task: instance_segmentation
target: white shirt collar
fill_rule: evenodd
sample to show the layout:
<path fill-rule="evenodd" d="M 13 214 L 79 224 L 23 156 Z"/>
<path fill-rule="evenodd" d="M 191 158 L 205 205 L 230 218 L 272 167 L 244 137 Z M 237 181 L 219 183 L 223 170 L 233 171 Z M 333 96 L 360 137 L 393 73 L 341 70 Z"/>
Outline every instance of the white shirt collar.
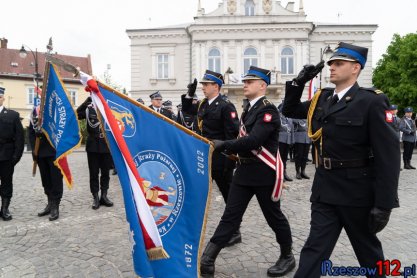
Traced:
<path fill-rule="evenodd" d="M 4 106 L 0 106 L 0 114 L 3 110 Z"/>
<path fill-rule="evenodd" d="M 208 100 L 209 105 L 211 105 L 212 102 L 213 104 L 213 101 L 217 99 L 220 95 L 219 93 L 219 95 L 215 97 L 210 100 Z"/>
<path fill-rule="evenodd" d="M 249 102 L 250 104 L 250 108 L 248 109 L 250 109 L 255 105 L 258 100 L 264 97 L 264 95 L 260 96 L 254 99 Z"/>
<path fill-rule="evenodd" d="M 338 95 L 339 102 L 349 90 L 353 85 L 351 86 L 346 88 L 339 92 L 336 92 L 336 90 L 334 91 L 333 96 L 336 94 Z"/>

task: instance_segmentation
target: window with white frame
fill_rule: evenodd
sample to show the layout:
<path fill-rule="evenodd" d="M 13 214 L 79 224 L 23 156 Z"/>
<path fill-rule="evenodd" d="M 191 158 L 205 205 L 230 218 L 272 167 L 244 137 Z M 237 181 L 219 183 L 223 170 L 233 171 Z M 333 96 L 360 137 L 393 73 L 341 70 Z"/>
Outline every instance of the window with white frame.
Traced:
<path fill-rule="evenodd" d="M 168 64 L 169 55 L 167 54 L 157 54 L 157 78 L 160 79 L 168 79 L 168 75 L 169 63 Z"/>
<path fill-rule="evenodd" d="M 69 95 L 72 105 L 77 106 L 77 90 L 73 89 L 69 89 L 68 92 L 69 90 Z"/>
<path fill-rule="evenodd" d="M 258 54 L 256 49 L 252 47 L 248 47 L 244 52 L 243 65 L 244 63 L 244 74 L 246 74 L 249 69 L 250 66 L 258 66 Z"/>
<path fill-rule="evenodd" d="M 245 5 L 245 15 L 248 16 L 254 16 L 255 14 L 255 4 L 253 0 L 246 0 Z"/>
<path fill-rule="evenodd" d="M 34 88 L 32 86 L 31 88 L 27 88 L 27 104 L 32 105 L 34 104 L 35 97 L 36 97 Z"/>
<path fill-rule="evenodd" d="M 282 49 L 281 54 L 281 74 L 285 74 L 287 75 L 294 74 L 294 54 L 293 50 L 289 47 L 286 47 Z"/>
<path fill-rule="evenodd" d="M 216 48 L 214 48 L 210 50 L 208 54 L 208 69 L 215 72 L 220 73 L 221 71 L 221 62 L 220 51 Z"/>

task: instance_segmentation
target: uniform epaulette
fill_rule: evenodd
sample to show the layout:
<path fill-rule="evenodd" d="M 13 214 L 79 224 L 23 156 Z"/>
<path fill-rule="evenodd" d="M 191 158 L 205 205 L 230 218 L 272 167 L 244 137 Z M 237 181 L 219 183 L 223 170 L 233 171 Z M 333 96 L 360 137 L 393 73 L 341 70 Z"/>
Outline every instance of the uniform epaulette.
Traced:
<path fill-rule="evenodd" d="M 271 105 L 273 104 L 267 99 L 263 99 L 263 102 L 264 106 Z"/>
<path fill-rule="evenodd" d="M 371 92 L 378 95 L 381 94 L 383 94 L 383 91 L 380 90 L 373 87 L 367 88 L 361 87 L 361 89 Z"/>

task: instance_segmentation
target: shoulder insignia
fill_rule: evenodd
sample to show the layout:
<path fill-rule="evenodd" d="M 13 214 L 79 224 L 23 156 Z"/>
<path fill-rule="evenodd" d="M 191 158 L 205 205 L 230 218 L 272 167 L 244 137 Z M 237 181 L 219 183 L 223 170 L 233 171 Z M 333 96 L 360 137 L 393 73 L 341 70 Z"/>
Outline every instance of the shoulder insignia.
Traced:
<path fill-rule="evenodd" d="M 383 91 L 380 90 L 373 87 L 369 88 L 367 88 L 361 87 L 361 89 L 371 92 L 378 95 L 381 94 L 383 94 Z"/>
<path fill-rule="evenodd" d="M 263 102 L 264 106 L 271 105 L 273 104 L 269 101 L 269 100 L 265 98 L 264 100 L 263 98 Z"/>

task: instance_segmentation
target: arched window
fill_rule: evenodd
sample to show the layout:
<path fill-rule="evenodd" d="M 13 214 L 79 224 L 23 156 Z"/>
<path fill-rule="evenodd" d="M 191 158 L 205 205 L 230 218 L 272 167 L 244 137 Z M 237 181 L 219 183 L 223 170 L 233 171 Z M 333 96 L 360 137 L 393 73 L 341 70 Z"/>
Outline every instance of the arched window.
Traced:
<path fill-rule="evenodd" d="M 244 60 L 243 58 L 244 65 L 244 74 L 246 74 L 249 69 L 249 68 L 252 64 L 254 66 L 258 66 L 258 54 L 256 49 L 251 47 L 250 47 L 244 50 Z"/>
<path fill-rule="evenodd" d="M 281 74 L 288 74 L 286 75 L 294 74 L 294 55 L 293 50 L 289 47 L 285 47 L 281 52 Z"/>
<path fill-rule="evenodd" d="M 248 16 L 254 16 L 255 14 L 255 4 L 253 0 L 246 0 L 245 5 L 245 15 Z"/>
<path fill-rule="evenodd" d="M 213 48 L 209 51 L 208 56 L 208 69 L 215 72 L 220 73 L 221 73 L 221 56 L 220 52 L 217 48 Z"/>

